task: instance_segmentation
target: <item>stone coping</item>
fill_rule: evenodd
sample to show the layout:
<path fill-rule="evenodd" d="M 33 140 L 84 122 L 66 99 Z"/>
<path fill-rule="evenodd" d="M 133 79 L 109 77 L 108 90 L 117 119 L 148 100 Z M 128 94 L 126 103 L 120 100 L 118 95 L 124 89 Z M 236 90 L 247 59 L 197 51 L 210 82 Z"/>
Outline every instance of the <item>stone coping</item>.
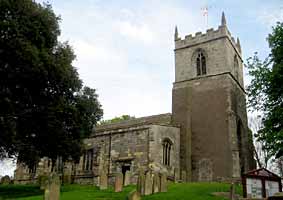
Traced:
<path fill-rule="evenodd" d="M 149 116 L 138 118 L 127 120 L 126 120 L 119 122 L 108 124 L 97 126 L 93 131 L 92 136 L 107 131 L 109 131 L 117 129 L 123 129 L 140 126 L 151 125 L 161 125 L 170 126 L 171 124 L 171 113 L 164 113 L 166 114 L 162 114 Z"/>

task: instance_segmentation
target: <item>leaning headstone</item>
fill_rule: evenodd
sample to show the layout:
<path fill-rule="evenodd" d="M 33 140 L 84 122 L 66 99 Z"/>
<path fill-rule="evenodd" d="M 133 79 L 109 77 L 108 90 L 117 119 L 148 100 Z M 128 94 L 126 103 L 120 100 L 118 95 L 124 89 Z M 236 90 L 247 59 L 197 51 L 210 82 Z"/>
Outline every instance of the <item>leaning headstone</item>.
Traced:
<path fill-rule="evenodd" d="M 235 187 L 234 183 L 231 183 L 230 189 L 230 193 L 229 197 L 230 195 L 230 200 L 235 200 L 236 199 L 235 196 Z"/>
<path fill-rule="evenodd" d="M 130 184 L 131 172 L 130 171 L 126 171 L 124 179 L 124 186 L 128 186 Z"/>
<path fill-rule="evenodd" d="M 123 174 L 121 173 L 117 173 L 115 176 L 115 192 L 121 192 L 123 187 Z"/>
<path fill-rule="evenodd" d="M 51 174 L 47 181 L 45 188 L 44 196 L 44 200 L 59 200 L 60 198 L 60 181 L 59 176 L 55 174 Z"/>
<path fill-rule="evenodd" d="M 134 190 L 135 191 L 130 192 L 127 197 L 127 200 L 140 200 L 141 198 L 141 197 L 140 193 Z"/>
<path fill-rule="evenodd" d="M 145 186 L 144 195 L 148 195 L 152 194 L 153 186 L 153 180 L 152 173 L 149 171 L 148 171 L 145 176 Z"/>
<path fill-rule="evenodd" d="M 99 186 L 100 190 L 103 190 L 108 188 L 108 178 L 107 174 L 103 169 L 102 171 L 99 178 Z"/>
<path fill-rule="evenodd" d="M 160 192 L 160 178 L 159 173 L 155 172 L 153 176 L 153 193 L 156 193 Z"/>
<path fill-rule="evenodd" d="M 181 173 L 181 180 L 184 182 L 188 181 L 187 180 L 187 174 L 185 170 L 182 170 Z"/>
<path fill-rule="evenodd" d="M 160 192 L 167 192 L 167 175 L 164 173 L 162 173 L 160 177 Z"/>
<path fill-rule="evenodd" d="M 139 173 L 137 184 L 137 192 L 142 195 L 144 195 L 145 187 L 145 177 L 144 172 L 142 169 Z"/>

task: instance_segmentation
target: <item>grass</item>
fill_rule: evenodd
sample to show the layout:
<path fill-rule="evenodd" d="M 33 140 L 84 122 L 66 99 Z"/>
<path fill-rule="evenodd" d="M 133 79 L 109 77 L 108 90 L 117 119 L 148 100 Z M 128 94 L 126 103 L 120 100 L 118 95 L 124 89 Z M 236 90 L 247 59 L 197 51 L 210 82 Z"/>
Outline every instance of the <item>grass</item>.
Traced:
<path fill-rule="evenodd" d="M 228 184 L 218 183 L 175 183 L 169 185 L 167 193 L 160 193 L 142 197 L 142 200 L 204 200 L 225 200 L 225 197 L 214 196 L 210 193 L 217 192 L 228 192 L 230 187 Z M 96 187 L 92 186 L 78 185 L 65 185 L 61 187 L 61 193 L 60 200 L 94 200 L 125 200 L 128 193 L 134 189 L 135 189 L 135 186 L 128 186 L 123 189 L 123 192 L 115 193 L 112 188 L 105 190 L 100 190 Z M 43 191 L 40 190 L 38 186 L 28 185 L 0 185 L 0 200 L 4 199 L 27 200 L 43 200 Z M 241 188 L 237 186 L 237 193 L 241 193 Z"/>
<path fill-rule="evenodd" d="M 124 188 L 123 192 L 117 193 L 114 192 L 113 187 L 106 190 L 100 190 L 96 187 L 88 185 L 65 185 L 61 187 L 60 200 L 95 200 L 125 200 L 128 193 L 133 190 L 136 186 L 128 186 Z M 8 186 L 2 185 L 4 186 L 0 186 L 0 200 L 13 200 L 43 200 L 43 192 L 38 186 L 24 185 L 6 185 Z"/>
<path fill-rule="evenodd" d="M 5 199 L 20 199 L 20 198 L 32 196 L 39 195 L 43 194 L 43 193 L 38 186 L 32 185 L 0 185 L 0 200 Z"/>
<path fill-rule="evenodd" d="M 215 196 L 211 194 L 214 192 L 229 192 L 230 188 L 230 184 L 216 183 L 175 183 L 169 185 L 168 192 L 166 193 L 159 193 L 148 196 L 143 197 L 142 199 L 145 200 L 161 200 L 159 199 L 166 200 L 226 200 L 226 198 L 219 196 Z M 237 185 L 236 189 L 236 193 L 241 194 L 242 194 L 241 187 Z"/>

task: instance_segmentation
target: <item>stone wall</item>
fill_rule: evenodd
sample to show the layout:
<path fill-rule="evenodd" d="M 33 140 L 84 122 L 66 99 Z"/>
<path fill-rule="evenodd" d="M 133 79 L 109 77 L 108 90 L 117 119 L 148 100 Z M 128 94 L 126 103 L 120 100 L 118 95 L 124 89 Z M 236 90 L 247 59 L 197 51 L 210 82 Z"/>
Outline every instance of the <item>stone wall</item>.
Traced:
<path fill-rule="evenodd" d="M 230 72 L 241 85 L 243 88 L 243 72 L 241 51 L 228 30 L 227 26 L 219 26 L 218 30 L 214 31 L 209 31 L 205 34 L 198 34 L 198 32 L 194 38 L 187 37 L 183 40 L 179 40 L 175 41 L 175 82 L 185 81 L 196 77 L 197 74 L 196 69 L 196 52 L 198 49 L 202 49 L 206 58 L 206 69 L 207 75 L 213 75 L 222 73 L 226 72 Z M 238 65 L 235 70 L 234 60 L 236 56 L 237 62 L 238 60 Z"/>
<path fill-rule="evenodd" d="M 229 124 L 231 122 L 230 117 L 233 111 L 231 101 L 232 89 L 235 84 L 233 77 L 230 73 L 225 73 L 217 76 L 209 76 L 184 82 L 175 83 L 173 91 L 173 119 L 177 125 L 181 125 L 181 141 L 185 143 L 181 143 L 181 159 L 183 170 L 187 167 L 191 167 L 191 180 L 196 181 L 224 180 L 234 177 L 239 177 L 240 173 L 239 168 L 239 157 L 237 161 L 238 152 L 230 142 L 237 143 L 235 136 L 231 140 L 231 136 L 237 130 Z M 239 107 L 239 113 L 243 119 L 243 123 L 246 123 L 245 110 L 243 99 L 235 105 Z M 191 140 L 191 148 L 187 148 L 187 140 Z M 236 96 L 244 94 L 237 91 Z M 247 142 L 242 146 L 247 149 Z M 184 102 L 187 105 L 184 108 Z M 192 159 L 188 162 L 188 158 Z"/>
<path fill-rule="evenodd" d="M 152 125 L 150 129 L 150 152 L 149 156 L 150 162 L 150 167 L 154 170 L 152 171 L 164 172 L 168 174 L 166 175 L 173 176 L 175 171 L 179 171 L 180 153 L 180 129 L 175 127 L 162 126 L 158 125 Z M 168 166 L 163 165 L 163 144 L 164 140 L 168 140 L 169 139 L 172 143 L 172 148 L 170 154 L 170 165 Z M 180 177 L 176 177 L 177 179 Z"/>
<path fill-rule="evenodd" d="M 124 168 L 131 171 L 132 176 L 129 182 L 135 183 L 138 175 L 138 172 L 141 168 L 145 170 L 152 168 L 159 170 L 166 171 L 173 176 L 175 169 L 179 169 L 179 128 L 161 125 L 145 125 L 141 126 L 136 126 L 114 129 L 116 128 L 109 129 L 109 128 L 101 130 L 91 138 L 85 140 L 86 149 L 97 149 L 97 155 L 93 155 L 95 160 L 93 167 L 93 175 L 98 176 L 102 168 L 107 168 L 108 174 L 112 175 L 118 172 L 123 172 Z M 171 166 L 167 167 L 162 164 L 162 141 L 166 138 L 173 142 L 173 147 L 171 151 Z M 83 159 L 82 157 L 80 163 L 77 168 L 76 175 L 82 175 L 88 173 L 82 169 Z M 100 156 L 102 151 L 105 156 Z"/>
<path fill-rule="evenodd" d="M 231 112 L 229 118 L 229 123 L 231 131 L 232 136 L 231 141 L 233 152 L 238 152 L 240 159 L 240 169 L 241 173 L 245 173 L 251 170 L 256 168 L 256 163 L 253 156 L 253 150 L 252 135 L 250 131 L 249 131 L 247 118 L 246 101 L 245 93 L 242 87 L 238 86 L 240 85 L 233 84 L 233 80 L 231 78 L 230 85 L 230 106 Z M 239 147 L 239 143 L 241 144 Z M 241 145 L 241 150 L 240 148 Z"/>
<path fill-rule="evenodd" d="M 233 178 L 240 177 L 240 172 L 252 168 L 252 162 L 253 162 L 250 137 L 247 130 L 247 121 L 243 75 L 243 68 L 240 43 L 238 38 L 235 43 L 235 40 L 231 35 L 227 27 L 224 14 L 223 13 L 221 25 L 217 30 L 210 29 L 205 33 L 197 32 L 195 36 L 189 35 L 183 39 L 179 38 L 177 29 L 175 35 L 175 82 L 173 86 L 172 97 L 172 117 L 173 125 L 180 126 L 180 162 L 181 170 L 187 171 L 187 181 L 200 181 L 223 180 Z M 197 77 L 196 55 L 199 50 L 204 54 L 206 62 L 206 73 Z M 237 128 L 240 121 L 241 123 L 241 128 Z"/>
<path fill-rule="evenodd" d="M 171 114 L 160 114 L 162 115 L 149 116 L 98 127 L 97 128 L 90 138 L 84 140 L 85 152 L 91 152 L 92 158 L 88 160 L 92 167 L 86 168 L 86 156 L 82 155 L 78 164 L 70 163 L 65 163 L 64 170 L 64 175 L 72 176 L 73 182 L 81 184 L 97 184 L 99 175 L 104 171 L 108 174 L 109 182 L 113 182 L 111 178 L 115 173 L 120 172 L 125 173 L 125 170 L 129 170 L 131 173 L 130 183 L 135 183 L 140 169 L 148 170 L 151 166 L 156 169 L 166 171 L 174 177 L 174 170 L 179 168 L 179 128 L 167 126 L 171 123 Z M 162 166 L 162 141 L 166 138 L 171 140 L 173 144 L 171 152 L 171 166 Z M 49 173 L 51 170 L 51 163 L 47 158 L 43 158 L 38 165 L 36 175 Z M 16 176 L 16 179 L 30 179 L 30 175 L 27 170 L 27 169 L 18 165 Z"/>

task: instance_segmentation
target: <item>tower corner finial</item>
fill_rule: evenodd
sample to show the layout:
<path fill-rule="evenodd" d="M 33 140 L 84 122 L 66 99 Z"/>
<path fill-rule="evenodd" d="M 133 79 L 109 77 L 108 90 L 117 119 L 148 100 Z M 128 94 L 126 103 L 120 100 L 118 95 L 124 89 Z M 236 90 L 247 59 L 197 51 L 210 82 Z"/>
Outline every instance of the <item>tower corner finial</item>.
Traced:
<path fill-rule="evenodd" d="M 224 11 L 222 13 L 221 24 L 222 26 L 226 26 L 226 19 Z"/>
<path fill-rule="evenodd" d="M 238 36 L 237 38 L 237 45 L 241 46 L 240 45 L 240 41 Z"/>
<path fill-rule="evenodd" d="M 236 44 L 239 50 L 240 52 L 241 50 L 241 46 L 239 38 L 237 36 L 237 43 Z"/>
<path fill-rule="evenodd" d="M 178 29 L 176 24 L 175 29 L 175 34 L 174 35 L 175 41 L 179 39 L 178 33 Z"/>

